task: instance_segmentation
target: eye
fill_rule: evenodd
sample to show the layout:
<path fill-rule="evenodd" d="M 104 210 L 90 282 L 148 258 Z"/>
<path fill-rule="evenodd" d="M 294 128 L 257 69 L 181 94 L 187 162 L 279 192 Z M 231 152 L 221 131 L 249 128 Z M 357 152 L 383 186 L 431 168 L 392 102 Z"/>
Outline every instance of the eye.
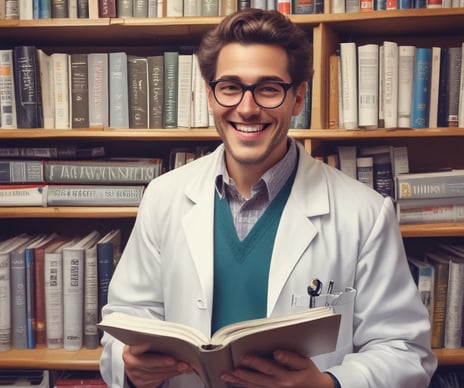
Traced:
<path fill-rule="evenodd" d="M 256 88 L 256 92 L 264 96 L 273 96 L 282 92 L 282 86 L 276 83 L 263 83 L 265 84 L 261 84 Z"/>
<path fill-rule="evenodd" d="M 217 88 L 220 93 L 229 94 L 233 94 L 240 93 L 242 92 L 242 88 L 237 84 L 233 82 L 229 82 L 223 81 L 224 82 L 220 82 L 217 84 Z"/>

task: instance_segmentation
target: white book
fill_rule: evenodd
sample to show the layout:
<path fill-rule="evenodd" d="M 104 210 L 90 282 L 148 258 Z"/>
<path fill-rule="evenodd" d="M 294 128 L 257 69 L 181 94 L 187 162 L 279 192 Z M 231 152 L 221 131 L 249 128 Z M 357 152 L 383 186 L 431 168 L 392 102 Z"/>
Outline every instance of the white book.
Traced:
<path fill-rule="evenodd" d="M 61 129 L 71 129 L 70 116 L 70 104 L 69 81 L 69 55 L 65 53 L 53 53 L 51 56 L 52 79 L 53 86 L 54 108 L 54 128 Z"/>
<path fill-rule="evenodd" d="M 157 17 L 157 0 L 148 0 L 148 16 L 149 18 L 153 18 Z"/>
<path fill-rule="evenodd" d="M 177 85 L 178 89 L 177 93 L 178 99 L 177 122 L 179 127 L 189 128 L 191 125 L 191 114 L 192 80 L 192 54 L 180 54 L 178 57 L 178 83 Z"/>
<path fill-rule="evenodd" d="M 379 108 L 378 117 L 379 121 L 378 126 L 381 128 L 385 127 L 384 126 L 384 100 L 383 96 L 384 84 L 384 78 L 385 80 L 383 68 L 384 68 L 384 46 L 380 44 L 379 51 Z"/>
<path fill-rule="evenodd" d="M 394 42 L 384 41 L 384 57 L 383 72 L 384 76 L 383 87 L 384 128 L 396 128 L 398 125 L 398 44 Z"/>
<path fill-rule="evenodd" d="M 378 83 L 379 65 L 379 45 L 375 44 L 364 45 L 358 46 L 358 123 L 359 127 L 367 129 L 374 129 L 378 127 L 378 93 L 379 87 Z"/>
<path fill-rule="evenodd" d="M 411 128 L 412 101 L 413 89 L 415 50 L 416 50 L 415 46 L 410 46 L 400 45 L 398 48 L 398 127 L 403 128 Z"/>
<path fill-rule="evenodd" d="M 440 81 L 441 47 L 432 47 L 432 53 L 431 76 L 430 87 L 429 110 L 429 128 L 437 128 L 438 112 L 439 93 Z"/>
<path fill-rule="evenodd" d="M 182 17 L 183 15 L 183 1 L 185 0 L 164 0 L 164 1 L 166 5 L 166 16 L 169 17 Z"/>
<path fill-rule="evenodd" d="M 19 4 L 19 16 L 20 20 L 32 20 L 33 18 L 33 1 L 31 0 L 18 0 Z"/>
<path fill-rule="evenodd" d="M 68 0 L 68 18 L 78 18 L 78 11 L 77 0 Z"/>
<path fill-rule="evenodd" d="M 330 0 L 330 13 L 345 13 L 345 1 L 343 0 Z"/>
<path fill-rule="evenodd" d="M 206 89 L 206 85 L 202 77 L 200 70 L 197 56 L 193 53 L 192 60 L 192 96 L 191 123 L 191 127 L 208 127 L 209 123 L 208 107 L 208 103 Z"/>
<path fill-rule="evenodd" d="M 339 162 L 339 166 L 340 170 L 346 174 L 354 179 L 357 179 L 357 172 L 356 157 L 357 151 L 356 146 L 339 146 L 338 149 Z"/>
<path fill-rule="evenodd" d="M 63 343 L 64 349 L 72 351 L 81 349 L 83 345 L 83 323 L 84 284 L 85 249 L 95 244 L 99 236 L 98 232 L 94 231 L 83 238 L 73 245 L 63 248 Z"/>
<path fill-rule="evenodd" d="M 42 50 L 41 49 L 37 49 L 38 60 L 39 64 L 40 80 L 41 93 L 42 101 L 42 106 L 43 124 L 45 129 L 53 129 L 55 121 L 54 104 L 54 95 L 52 82 L 53 78 L 52 79 L 51 57 Z"/>
<path fill-rule="evenodd" d="M 464 128 L 464 67 L 461 63 L 460 74 L 460 82 L 459 97 L 458 118 L 458 127 L 460 128 Z M 462 45 L 462 51 L 461 58 L 464 58 L 464 42 Z"/>
<path fill-rule="evenodd" d="M 340 52 L 342 76 L 342 94 L 343 108 L 344 128 L 349 130 L 358 128 L 358 109 L 357 105 L 358 100 L 357 95 L 357 68 L 356 47 L 356 43 L 351 42 L 340 43 Z"/>
<path fill-rule="evenodd" d="M 183 8 L 183 16 L 201 16 L 201 1 L 197 0 L 182 0 L 184 1 Z"/>
<path fill-rule="evenodd" d="M 0 121 L 2 129 L 17 129 L 16 109 L 15 90 L 13 64 L 13 49 L 7 49 L 5 50 L 0 50 Z"/>
<path fill-rule="evenodd" d="M 252 7 L 254 8 L 266 10 L 267 8 L 267 0 L 252 0 Z"/>
<path fill-rule="evenodd" d="M 90 127 L 106 127 L 109 123 L 109 107 L 108 84 L 108 53 L 90 53 L 88 56 L 89 107 L 89 123 Z"/>
<path fill-rule="evenodd" d="M 342 77 L 341 60 L 339 55 L 338 54 L 337 59 L 338 64 L 337 65 L 338 69 L 337 73 L 338 79 L 337 85 L 338 83 L 338 119 L 339 123 L 338 124 L 338 128 L 344 128 L 344 123 L 343 106 Z"/>

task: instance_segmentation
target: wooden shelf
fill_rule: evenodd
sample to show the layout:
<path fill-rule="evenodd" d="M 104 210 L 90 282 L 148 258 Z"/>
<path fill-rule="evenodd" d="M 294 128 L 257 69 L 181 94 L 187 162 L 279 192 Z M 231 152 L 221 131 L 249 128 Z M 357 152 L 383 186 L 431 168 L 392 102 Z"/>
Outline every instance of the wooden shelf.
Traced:
<path fill-rule="evenodd" d="M 99 361 L 102 348 L 94 349 L 83 349 L 76 351 L 66 351 L 63 349 L 58 349 L 54 350 L 45 348 L 35 348 L 37 349 L 19 350 L 12 350 L 4 352 L 0 352 L 0 369 L 15 368 L 19 368 L 69 370 L 86 370 L 99 371 Z"/>
<path fill-rule="evenodd" d="M 464 365 L 464 348 L 460 347 L 462 348 L 456 349 L 433 349 L 438 359 L 438 363 L 440 366 L 451 365 Z"/>
<path fill-rule="evenodd" d="M 0 219 L 3 218 L 133 218 L 136 216 L 138 208 L 136 207 L 42 207 L 0 207 Z"/>

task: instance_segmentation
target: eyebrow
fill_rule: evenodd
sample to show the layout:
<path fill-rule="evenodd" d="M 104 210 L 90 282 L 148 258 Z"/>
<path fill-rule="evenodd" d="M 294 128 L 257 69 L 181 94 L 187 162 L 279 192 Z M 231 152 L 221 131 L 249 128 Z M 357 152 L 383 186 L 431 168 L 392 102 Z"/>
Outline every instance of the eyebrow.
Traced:
<path fill-rule="evenodd" d="M 258 80 L 254 83 L 259 83 L 269 81 L 287 82 L 288 81 L 284 81 L 281 77 L 275 76 L 262 76 L 258 78 Z M 233 75 L 224 75 L 219 78 L 215 80 L 228 81 L 234 81 L 238 82 L 243 83 L 240 77 Z"/>

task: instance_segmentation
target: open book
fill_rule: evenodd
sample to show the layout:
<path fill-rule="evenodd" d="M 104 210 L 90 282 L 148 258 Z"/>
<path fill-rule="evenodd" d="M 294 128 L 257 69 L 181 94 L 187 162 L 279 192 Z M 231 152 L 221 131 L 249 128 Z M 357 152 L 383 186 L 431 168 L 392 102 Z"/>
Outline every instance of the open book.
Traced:
<path fill-rule="evenodd" d="M 264 356 L 271 357 L 274 350 L 281 349 L 293 351 L 308 357 L 335 351 L 341 316 L 333 313 L 332 308 L 328 307 L 319 307 L 297 312 L 289 315 L 258 319 L 233 323 L 222 328 L 215 333 L 212 338 L 208 338 L 199 331 L 185 325 L 148 318 L 137 317 L 117 312 L 106 315 L 98 325 L 102 329 L 114 337 L 126 344 L 132 345 L 146 343 L 150 343 L 154 352 L 171 355 L 192 365 L 206 385 L 212 388 L 227 388 L 226 384 L 221 380 L 220 375 L 235 368 L 245 354 L 252 353 Z"/>

